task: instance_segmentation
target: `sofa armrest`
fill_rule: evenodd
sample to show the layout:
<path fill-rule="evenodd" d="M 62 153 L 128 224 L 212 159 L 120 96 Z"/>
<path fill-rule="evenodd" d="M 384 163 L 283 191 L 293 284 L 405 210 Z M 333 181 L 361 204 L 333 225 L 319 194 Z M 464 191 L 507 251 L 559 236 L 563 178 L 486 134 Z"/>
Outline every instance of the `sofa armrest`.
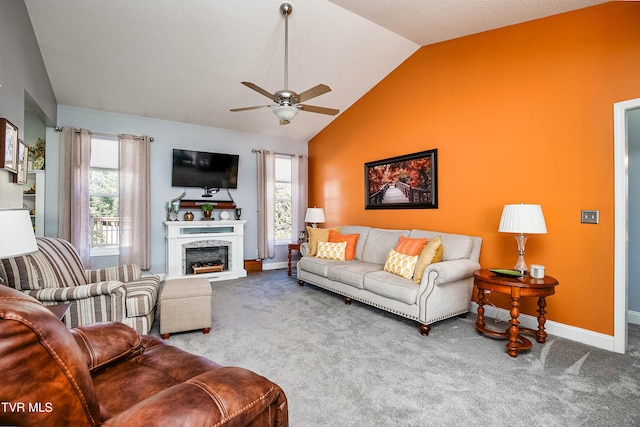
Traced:
<path fill-rule="evenodd" d="M 88 283 L 93 283 L 103 281 L 112 280 L 124 282 L 127 282 L 140 279 L 142 275 L 140 267 L 135 264 L 126 264 L 113 267 L 99 269 L 85 270 L 85 274 Z"/>
<path fill-rule="evenodd" d="M 92 373 L 105 366 L 117 361 L 135 354 L 141 353 L 143 349 L 141 336 L 132 328 L 120 322 L 105 322 L 79 326 L 70 330 L 71 333 L 81 350 L 89 368 Z"/>
<path fill-rule="evenodd" d="M 309 243 L 307 242 L 305 242 L 300 245 L 300 252 L 301 256 L 306 256 L 309 254 L 310 250 Z"/>
<path fill-rule="evenodd" d="M 448 283 L 467 278 L 472 276 L 475 271 L 481 268 L 479 262 L 469 259 L 457 259 L 459 260 L 443 261 L 429 265 L 426 270 L 423 277 L 423 283 L 429 280 L 430 273 L 435 272 L 437 276 L 436 281 L 437 285 Z"/>
<path fill-rule="evenodd" d="M 209 425 L 214 426 L 276 425 L 286 427 L 288 423 L 287 400 L 280 387 L 263 377 L 251 371 L 237 367 L 222 367 L 199 375 L 187 381 L 164 390 L 144 400 L 104 422 L 102 426 L 163 425 Z"/>
<path fill-rule="evenodd" d="M 125 287 L 123 283 L 119 281 L 105 281 L 91 284 L 59 288 L 47 288 L 36 290 L 24 291 L 24 292 L 40 301 L 59 302 L 66 302 L 90 298 L 101 295 L 110 295 Z M 122 289 L 121 293 L 126 294 L 126 289 Z"/>

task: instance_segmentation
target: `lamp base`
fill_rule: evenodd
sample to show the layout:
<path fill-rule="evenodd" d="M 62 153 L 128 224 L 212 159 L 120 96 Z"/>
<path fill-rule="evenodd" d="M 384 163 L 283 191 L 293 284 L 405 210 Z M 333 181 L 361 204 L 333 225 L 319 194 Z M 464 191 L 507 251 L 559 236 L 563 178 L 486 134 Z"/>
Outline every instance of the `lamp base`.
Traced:
<path fill-rule="evenodd" d="M 514 267 L 514 270 L 518 271 L 526 275 L 528 271 L 527 265 L 524 258 L 525 250 L 525 244 L 528 237 L 523 234 L 519 234 L 521 235 L 514 236 L 516 240 L 518 249 L 518 259 Z"/>

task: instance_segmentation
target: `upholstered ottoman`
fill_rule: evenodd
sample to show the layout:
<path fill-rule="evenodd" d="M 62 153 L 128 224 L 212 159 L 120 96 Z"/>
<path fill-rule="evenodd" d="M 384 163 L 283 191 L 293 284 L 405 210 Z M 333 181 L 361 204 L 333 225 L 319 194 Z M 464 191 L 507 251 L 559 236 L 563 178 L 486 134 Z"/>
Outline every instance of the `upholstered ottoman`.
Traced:
<path fill-rule="evenodd" d="M 211 304 L 212 292 L 210 282 L 205 278 L 197 277 L 166 280 L 159 299 L 160 323 L 160 334 L 163 339 L 169 339 L 170 333 L 201 329 L 205 334 L 210 332 L 212 312 Z"/>

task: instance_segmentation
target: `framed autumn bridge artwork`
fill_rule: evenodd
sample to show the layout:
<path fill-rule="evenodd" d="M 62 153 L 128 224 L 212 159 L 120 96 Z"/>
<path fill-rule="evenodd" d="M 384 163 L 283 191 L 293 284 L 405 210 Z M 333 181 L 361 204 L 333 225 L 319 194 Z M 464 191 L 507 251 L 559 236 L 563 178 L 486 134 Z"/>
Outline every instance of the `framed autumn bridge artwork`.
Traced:
<path fill-rule="evenodd" d="M 365 209 L 409 209 L 413 208 L 428 209 L 434 209 L 438 207 L 437 200 L 437 148 L 427 151 L 371 162 L 365 164 L 365 193 L 366 197 L 365 204 Z"/>

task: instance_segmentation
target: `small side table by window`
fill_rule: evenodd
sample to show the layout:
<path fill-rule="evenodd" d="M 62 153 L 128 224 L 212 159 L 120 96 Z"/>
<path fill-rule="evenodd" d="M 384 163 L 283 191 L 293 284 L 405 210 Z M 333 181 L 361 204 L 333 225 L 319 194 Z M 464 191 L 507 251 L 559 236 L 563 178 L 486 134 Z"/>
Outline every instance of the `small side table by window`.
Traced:
<path fill-rule="evenodd" d="M 54 305 L 44 306 L 48 309 L 62 321 L 64 317 L 68 311 L 71 305 L 71 303 L 60 303 Z"/>
<path fill-rule="evenodd" d="M 292 262 L 291 264 L 292 258 L 292 250 L 300 251 L 300 243 L 289 243 L 288 246 L 288 269 L 287 274 L 289 277 L 292 276 Z"/>
<path fill-rule="evenodd" d="M 508 354 L 513 357 L 517 357 L 519 351 L 529 350 L 532 346 L 532 342 L 520 334 L 525 333 L 535 334 L 537 342 L 542 343 L 546 341 L 547 334 L 544 327 L 546 320 L 545 315 L 546 297 L 554 294 L 558 281 L 552 277 L 546 276 L 540 280 L 527 276 L 516 278 L 499 276 L 485 268 L 474 272 L 474 284 L 478 290 L 478 316 L 475 325 L 478 332 L 495 338 L 508 339 L 506 346 Z M 494 292 L 511 295 L 511 307 L 510 312 L 511 318 L 509 322 L 511 326 L 504 332 L 498 332 L 487 329 L 484 319 L 484 312 L 485 292 L 489 293 Z M 520 313 L 519 309 L 521 297 L 538 297 L 538 330 L 520 327 L 518 318 Z"/>

